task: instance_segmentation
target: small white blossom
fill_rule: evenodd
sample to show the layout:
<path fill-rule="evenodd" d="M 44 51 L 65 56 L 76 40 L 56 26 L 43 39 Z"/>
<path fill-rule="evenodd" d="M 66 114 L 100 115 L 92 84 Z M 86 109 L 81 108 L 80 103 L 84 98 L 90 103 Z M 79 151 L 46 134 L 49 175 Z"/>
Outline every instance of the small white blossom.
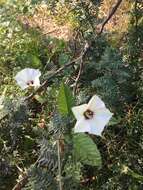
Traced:
<path fill-rule="evenodd" d="M 24 69 L 17 73 L 16 77 L 15 75 L 15 81 L 16 79 L 17 83 L 23 90 L 29 87 L 34 86 L 32 87 L 36 87 L 40 86 L 40 82 L 39 77 L 41 76 L 41 72 L 37 69 L 27 68 L 25 69 Z"/>
<path fill-rule="evenodd" d="M 103 131 L 105 126 L 109 121 L 113 114 L 107 109 L 104 103 L 98 96 L 94 95 L 91 99 L 88 104 L 84 104 L 79 106 L 73 107 L 72 110 L 77 120 L 74 130 L 75 133 L 85 132 L 89 132 L 88 133 L 101 136 L 102 131 Z"/>

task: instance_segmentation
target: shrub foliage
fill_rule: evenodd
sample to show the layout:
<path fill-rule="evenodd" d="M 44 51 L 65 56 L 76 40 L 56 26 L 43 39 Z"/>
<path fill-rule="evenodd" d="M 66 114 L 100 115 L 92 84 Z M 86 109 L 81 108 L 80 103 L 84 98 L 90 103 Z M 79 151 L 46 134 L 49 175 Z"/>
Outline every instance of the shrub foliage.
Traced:
<path fill-rule="evenodd" d="M 98 30 L 103 21 L 98 15 L 103 2 L 99 0 L 85 1 L 52 1 L 39 1 L 35 0 L 27 1 L 18 0 L 12 1 L 0 1 L 0 79 L 1 83 L 0 110 L 0 186 L 1 190 L 9 189 L 18 190 L 53 190 L 57 189 L 76 190 L 91 190 L 95 189 L 106 190 L 118 190 L 122 189 L 135 190 L 141 190 L 143 187 L 143 161 L 142 157 L 143 151 L 143 115 L 142 108 L 143 86 L 142 67 L 143 25 L 141 1 L 132 1 L 129 14 L 128 29 L 120 34 L 121 41 L 113 44 L 115 34 L 118 41 L 117 33 L 105 29 L 100 35 Z M 98 94 L 114 114 L 107 127 L 104 131 L 101 137 L 96 136 L 83 133 L 76 134 L 72 131 L 75 124 L 75 119 L 71 111 L 72 106 L 86 103 L 93 94 Z M 40 80 L 42 85 L 38 90 L 31 95 L 32 91 L 27 90 L 23 91 L 19 88 L 13 78 L 17 72 L 26 67 L 31 68 L 40 69 L 42 73 Z M 30 19 L 36 15 L 38 10 L 39 15 L 42 9 L 42 24 L 46 23 L 48 18 L 53 19 L 56 24 L 60 26 L 68 23 L 71 28 L 72 34 L 71 39 L 66 40 L 59 38 L 58 33 L 56 38 L 49 34 L 56 31 L 49 31 L 44 35 L 42 29 L 30 24 Z"/>

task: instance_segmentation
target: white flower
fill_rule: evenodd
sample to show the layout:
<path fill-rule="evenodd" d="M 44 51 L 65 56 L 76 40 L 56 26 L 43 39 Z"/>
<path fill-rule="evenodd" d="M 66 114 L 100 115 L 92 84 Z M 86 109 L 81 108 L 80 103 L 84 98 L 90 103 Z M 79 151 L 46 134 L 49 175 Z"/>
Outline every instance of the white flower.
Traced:
<path fill-rule="evenodd" d="M 16 77 L 15 75 L 15 81 L 16 79 L 17 83 L 23 90 L 31 86 L 36 87 L 40 86 L 40 82 L 39 77 L 41 76 L 41 72 L 37 69 L 27 68 L 25 69 L 24 69 L 17 73 Z"/>
<path fill-rule="evenodd" d="M 74 131 L 76 133 L 84 132 L 88 132 L 88 133 L 97 135 L 101 136 L 102 131 L 103 131 L 105 126 L 109 121 L 113 114 L 106 108 L 104 103 L 98 96 L 94 95 L 91 99 L 88 104 L 84 104 L 79 106 L 73 107 L 72 110 L 77 120 L 77 122 L 75 126 Z"/>

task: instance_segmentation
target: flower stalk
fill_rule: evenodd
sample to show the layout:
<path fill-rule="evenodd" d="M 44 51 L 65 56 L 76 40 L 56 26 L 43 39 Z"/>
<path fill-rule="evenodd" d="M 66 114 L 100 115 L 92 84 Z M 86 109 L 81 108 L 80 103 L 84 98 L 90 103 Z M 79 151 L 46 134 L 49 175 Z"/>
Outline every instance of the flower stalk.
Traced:
<path fill-rule="evenodd" d="M 62 185 L 62 180 L 61 167 L 61 162 L 60 149 L 60 139 L 58 139 L 57 142 L 57 147 L 58 161 L 58 176 L 59 186 L 59 190 L 63 190 Z"/>

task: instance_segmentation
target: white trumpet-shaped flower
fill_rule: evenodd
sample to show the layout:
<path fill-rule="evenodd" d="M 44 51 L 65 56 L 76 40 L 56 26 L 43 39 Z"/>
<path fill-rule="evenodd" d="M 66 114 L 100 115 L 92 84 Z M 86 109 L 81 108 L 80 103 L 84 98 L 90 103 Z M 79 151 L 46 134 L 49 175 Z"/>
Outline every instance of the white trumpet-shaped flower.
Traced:
<path fill-rule="evenodd" d="M 94 95 L 91 99 L 88 104 L 84 104 L 79 106 L 73 107 L 72 110 L 77 120 L 74 130 L 75 133 L 85 132 L 89 132 L 88 133 L 101 136 L 102 131 L 103 131 L 105 126 L 109 121 L 113 114 L 107 109 L 104 103 L 98 96 Z"/>
<path fill-rule="evenodd" d="M 16 77 L 15 75 L 15 81 L 16 79 L 17 83 L 23 90 L 27 88 L 33 86 L 31 87 L 36 87 L 40 86 L 40 82 L 39 77 L 41 76 L 41 72 L 38 69 L 26 68 L 17 73 Z"/>

